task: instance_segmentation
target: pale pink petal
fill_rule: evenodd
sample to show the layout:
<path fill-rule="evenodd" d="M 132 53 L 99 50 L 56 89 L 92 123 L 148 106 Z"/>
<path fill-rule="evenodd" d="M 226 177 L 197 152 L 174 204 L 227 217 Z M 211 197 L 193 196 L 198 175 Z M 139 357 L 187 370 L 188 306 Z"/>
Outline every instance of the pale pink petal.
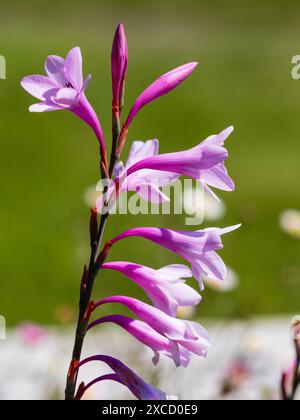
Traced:
<path fill-rule="evenodd" d="M 230 177 L 229 178 L 228 172 L 223 163 L 221 163 L 208 170 L 202 172 L 201 179 L 201 181 L 206 184 L 213 187 L 226 191 L 232 191 L 236 188 L 235 187 L 234 183 Z"/>
<path fill-rule="evenodd" d="M 235 127 L 231 126 L 221 131 L 218 135 L 214 135 L 207 138 L 203 143 L 204 144 L 213 144 L 219 146 L 223 146 L 228 137 L 231 135 L 234 130 L 234 128 Z"/>
<path fill-rule="evenodd" d="M 157 273 L 164 278 L 171 280 L 171 279 L 178 278 L 176 279 L 183 278 L 191 278 L 193 277 L 191 269 L 187 266 L 179 264 L 171 264 L 173 265 L 169 265 L 157 270 Z"/>
<path fill-rule="evenodd" d="M 215 252 L 209 252 L 202 255 L 197 262 L 197 265 L 202 274 L 205 274 L 209 279 L 213 280 L 217 280 L 224 281 L 227 273 L 227 269 L 225 264 L 220 256 Z"/>
<path fill-rule="evenodd" d="M 159 145 L 159 141 L 156 139 L 152 140 L 149 140 L 145 142 L 140 141 L 136 141 L 132 144 L 131 148 L 125 168 L 127 169 L 128 168 L 137 162 L 148 157 L 156 156 L 158 153 Z"/>
<path fill-rule="evenodd" d="M 22 87 L 29 93 L 33 96 L 42 101 L 46 100 L 49 96 L 49 91 L 53 93 L 62 87 L 56 81 L 51 79 L 48 77 L 40 75 L 31 75 L 33 76 L 28 76 L 23 79 L 21 83 Z"/>
<path fill-rule="evenodd" d="M 62 87 L 67 86 L 67 82 L 68 83 L 66 78 L 64 68 L 65 70 L 65 61 L 64 59 L 60 57 L 55 55 L 52 55 L 47 58 L 45 65 L 45 69 L 47 74 L 51 79 L 55 79 Z"/>
<path fill-rule="evenodd" d="M 82 58 L 81 51 L 79 47 L 76 47 L 71 50 L 68 54 L 66 59 L 65 70 L 67 79 L 71 82 L 72 86 L 79 92 L 81 91 L 83 85 L 82 62 Z"/>
<path fill-rule="evenodd" d="M 38 113 L 56 111 L 56 110 L 60 110 L 63 108 L 59 106 L 54 104 L 49 104 L 45 102 L 41 102 L 30 106 L 29 109 L 30 112 L 34 112 Z"/>
<path fill-rule="evenodd" d="M 138 187 L 135 190 L 140 197 L 144 200 L 156 204 L 160 204 L 164 202 L 169 202 L 170 198 L 159 189 L 160 188 L 153 184 L 143 184 Z M 132 191 L 131 188 L 130 191 Z"/>
<path fill-rule="evenodd" d="M 63 107 L 68 108 L 76 105 L 78 98 L 78 92 L 72 88 L 63 88 L 58 91 L 55 97 L 52 98 L 52 99 L 54 103 Z"/>

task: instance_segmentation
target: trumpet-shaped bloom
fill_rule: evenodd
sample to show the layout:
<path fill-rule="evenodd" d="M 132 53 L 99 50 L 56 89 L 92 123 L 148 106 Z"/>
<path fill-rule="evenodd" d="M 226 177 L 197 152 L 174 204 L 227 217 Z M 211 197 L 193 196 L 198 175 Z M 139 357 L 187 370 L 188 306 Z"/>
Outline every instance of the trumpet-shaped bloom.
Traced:
<path fill-rule="evenodd" d="M 177 231 L 168 229 L 154 228 L 136 228 L 126 231 L 113 239 L 110 243 L 114 244 L 123 239 L 129 237 L 141 237 L 158 244 L 163 247 L 168 249 L 186 260 L 191 264 L 194 277 L 198 280 L 201 290 L 203 290 L 202 274 L 216 280 L 224 280 L 226 276 L 226 267 L 223 261 L 215 251 L 222 249 L 223 247 L 221 236 L 237 229 L 240 225 L 235 226 L 223 229 L 215 228 L 211 228 L 192 232 L 188 231 Z"/>
<path fill-rule="evenodd" d="M 157 332 L 147 324 L 144 322 L 121 315 L 107 315 L 93 322 L 89 325 L 89 329 L 104 323 L 113 323 L 119 326 L 125 330 L 139 341 L 150 348 L 151 348 L 154 353 L 153 362 L 156 366 L 158 364 L 161 353 L 168 357 L 173 359 L 172 350 L 172 342 L 167 338 Z M 191 353 L 188 350 L 181 346 L 179 346 L 179 353 L 180 365 L 185 367 L 188 366 L 191 357 Z M 174 360 L 175 364 L 178 364 L 178 360 Z"/>
<path fill-rule="evenodd" d="M 132 121 L 136 115 L 144 106 L 158 98 L 166 94 L 175 88 L 187 78 L 195 69 L 198 63 L 193 62 L 184 65 L 173 70 L 161 76 L 144 91 L 138 98 L 129 113 L 125 126 L 128 128 Z"/>
<path fill-rule="evenodd" d="M 206 331 L 201 325 L 191 321 L 181 320 L 171 317 L 162 311 L 136 299 L 124 296 L 113 296 L 102 300 L 95 304 L 95 308 L 108 303 L 118 303 L 123 305 L 130 309 L 134 313 L 144 322 L 147 324 L 160 334 L 169 339 L 172 345 L 170 350 L 173 358 L 176 364 L 180 365 L 181 361 L 180 354 L 180 346 L 181 346 L 193 353 L 203 357 L 207 356 L 207 351 L 210 346 L 209 341 L 209 337 Z"/>
<path fill-rule="evenodd" d="M 135 397 L 139 400 L 167 400 L 172 399 L 167 394 L 152 386 L 146 383 L 135 373 L 123 363 L 117 359 L 110 356 L 102 355 L 96 355 L 83 360 L 79 365 L 79 367 L 91 362 L 98 361 L 102 362 L 106 364 L 113 370 L 114 374 L 105 375 L 96 379 L 86 386 L 81 389 L 78 399 L 83 395 L 85 391 L 93 385 L 104 380 L 112 380 L 122 384 L 130 390 Z"/>
<path fill-rule="evenodd" d="M 77 47 L 71 50 L 65 59 L 54 55 L 48 57 L 45 64 L 45 68 L 47 76 L 39 75 L 26 76 L 21 83 L 22 87 L 29 93 L 41 101 L 28 109 L 32 112 L 46 112 L 64 109 L 68 109 L 91 127 L 95 133 L 100 143 L 103 150 L 105 150 L 103 135 L 100 123 L 94 110 L 88 101 L 84 92 L 92 76 L 89 76 L 84 82 L 82 72 L 82 57 L 80 48 Z"/>
<path fill-rule="evenodd" d="M 115 35 L 112 48 L 111 58 L 112 80 L 113 96 L 113 100 L 115 104 L 119 104 L 120 100 L 120 96 L 124 88 L 125 81 L 128 63 L 128 50 L 125 32 L 124 25 L 120 24 L 117 29 Z"/>
<path fill-rule="evenodd" d="M 192 271 L 187 267 L 183 265 L 172 265 L 156 270 L 150 268 L 145 266 L 127 262 L 111 262 L 103 265 L 102 268 L 105 269 L 115 270 L 125 275 L 141 287 L 146 293 L 156 307 L 171 316 L 176 316 L 177 312 L 179 306 L 190 306 L 197 305 L 201 300 L 201 296 L 191 287 L 185 284 L 184 278 L 192 278 Z"/>
<path fill-rule="evenodd" d="M 129 180 L 134 173 L 137 179 L 143 179 L 143 172 L 146 170 L 159 171 L 161 175 L 163 171 L 166 172 L 190 177 L 200 181 L 203 186 L 210 192 L 209 186 L 228 191 L 234 191 L 234 184 L 225 167 L 224 162 L 228 157 L 228 151 L 223 147 L 225 141 L 233 131 L 233 127 L 229 127 L 217 135 L 213 135 L 197 146 L 191 149 L 185 151 L 160 155 L 156 153 L 151 156 L 144 157 L 141 159 L 126 165 L 126 174 Z"/>
<path fill-rule="evenodd" d="M 156 140 L 148 140 L 147 142 L 137 141 L 133 142 L 125 167 L 122 161 L 117 163 L 114 173 L 115 177 L 120 180 L 118 187 L 118 194 L 128 191 L 135 192 L 143 199 L 158 204 L 169 200 L 169 197 L 160 190 L 160 188 L 168 185 L 175 181 L 179 176 L 178 174 L 171 172 L 159 171 L 148 169 L 140 170 L 127 176 L 128 169 L 136 163 L 148 157 L 156 156 L 158 154 L 159 142 Z M 110 200 L 110 208 L 115 204 L 117 197 L 115 184 L 112 182 L 109 188 L 107 195 Z M 101 211 L 103 202 L 103 197 L 101 194 L 96 205 L 99 212 Z"/>

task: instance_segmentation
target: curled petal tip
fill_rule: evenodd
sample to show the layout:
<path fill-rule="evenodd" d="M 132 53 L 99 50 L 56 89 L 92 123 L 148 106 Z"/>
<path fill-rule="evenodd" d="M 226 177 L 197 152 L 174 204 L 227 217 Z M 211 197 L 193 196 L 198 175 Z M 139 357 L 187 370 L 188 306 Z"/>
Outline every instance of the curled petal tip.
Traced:
<path fill-rule="evenodd" d="M 221 233 L 222 232 L 221 234 L 225 234 L 232 232 L 238 229 L 242 226 L 241 222 L 240 224 L 236 224 L 238 225 L 231 226 L 227 228 L 221 229 Z"/>

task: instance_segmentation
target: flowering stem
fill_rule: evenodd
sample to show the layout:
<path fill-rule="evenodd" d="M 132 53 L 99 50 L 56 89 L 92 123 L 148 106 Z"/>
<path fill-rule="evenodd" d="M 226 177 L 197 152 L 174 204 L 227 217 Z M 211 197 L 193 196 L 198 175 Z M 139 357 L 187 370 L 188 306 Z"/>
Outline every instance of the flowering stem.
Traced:
<path fill-rule="evenodd" d="M 99 250 L 102 241 L 107 219 L 109 214 L 107 213 L 102 215 L 100 222 L 99 229 L 95 232 L 97 217 L 95 210 L 92 210 L 90 226 L 91 246 L 91 252 L 89 266 L 84 268 L 84 272 L 82 278 L 80 294 L 79 314 L 73 351 L 72 358 L 67 379 L 67 383 L 65 393 L 65 400 L 74 400 L 78 370 L 77 368 L 80 361 L 83 345 L 89 322 L 94 306 L 93 302 L 91 302 L 91 299 L 94 283 L 98 273 L 107 256 L 111 246 L 110 243 L 106 244 L 102 252 L 98 255 Z"/>
<path fill-rule="evenodd" d="M 91 213 L 90 230 L 90 239 L 91 249 L 90 260 L 88 270 L 85 266 L 81 285 L 79 309 L 79 314 L 73 351 L 72 358 L 67 379 L 67 383 L 65 393 L 65 400 L 74 400 L 78 373 L 78 365 L 80 361 L 83 345 L 92 311 L 94 306 L 91 299 L 94 283 L 98 273 L 106 259 L 112 245 L 110 242 L 106 243 L 101 254 L 100 250 L 107 221 L 109 214 L 107 211 L 103 211 L 101 217 L 98 229 L 97 212 L 94 208 Z M 113 122 L 112 126 L 113 136 L 113 142 L 109 173 L 108 175 L 105 170 L 105 164 L 101 166 L 101 172 L 102 178 L 112 177 L 115 165 L 118 159 L 116 152 L 120 133 L 120 117 L 118 107 L 113 107 Z M 104 191 L 103 208 L 105 210 L 106 202 L 106 195 L 107 191 Z M 102 156 L 100 148 L 100 155 Z"/>

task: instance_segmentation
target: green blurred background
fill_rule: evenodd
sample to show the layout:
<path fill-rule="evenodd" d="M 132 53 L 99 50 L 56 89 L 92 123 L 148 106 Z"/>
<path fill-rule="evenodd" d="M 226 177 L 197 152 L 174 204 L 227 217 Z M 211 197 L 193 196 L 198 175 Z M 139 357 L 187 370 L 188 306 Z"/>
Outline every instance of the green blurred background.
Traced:
<path fill-rule="evenodd" d="M 88 232 L 89 210 L 84 200 L 85 189 L 98 180 L 98 146 L 88 127 L 65 111 L 41 115 L 27 113 L 27 107 L 35 101 L 20 88 L 20 81 L 24 75 L 43 72 L 43 60 L 50 54 L 65 55 L 70 48 L 79 45 L 83 50 L 85 75 L 91 72 L 94 78 L 87 91 L 88 97 L 100 115 L 107 142 L 110 143 L 110 48 L 115 27 L 120 20 L 126 25 L 130 57 L 126 103 L 128 108 L 142 89 L 157 76 L 172 68 L 192 60 L 200 61 L 198 71 L 180 88 L 142 110 L 130 131 L 128 140 L 159 138 L 163 152 L 186 148 L 232 124 L 236 130 L 228 143 L 230 154 L 228 166 L 237 186 L 236 193 L 219 194 L 227 204 L 227 216 L 216 224 L 223 226 L 243 222 L 242 230 L 226 237 L 222 257 L 240 275 L 240 286 L 229 294 L 220 294 L 207 289 L 198 313 L 202 317 L 249 317 L 257 314 L 300 313 L 300 242 L 283 233 L 277 220 L 285 208 L 300 208 L 300 120 L 299 115 L 300 83 L 291 78 L 291 57 L 300 53 L 300 2 L 255 0 L 251 2 L 231 1 L 167 0 L 102 2 L 97 0 L 52 2 L 28 0 L 2 4 L 0 18 L 0 53 L 7 59 L 7 80 L 0 81 L 1 139 L 1 204 L 0 208 L 1 238 L 0 248 L 1 266 L 0 313 L 6 316 L 9 326 L 24 320 L 46 323 L 56 323 L 69 311 L 76 310 L 79 284 L 83 264 L 88 258 Z M 133 239 L 119 243 L 110 255 L 114 259 L 124 259 L 158 267 L 177 261 L 173 255 L 142 240 Z M 148 225 L 184 228 L 184 217 L 175 216 L 143 217 L 114 217 L 109 224 L 107 238 L 131 226 Z M 124 278 L 109 273 L 98 280 L 96 294 L 101 297 L 112 293 L 142 295 L 136 287 Z"/>

